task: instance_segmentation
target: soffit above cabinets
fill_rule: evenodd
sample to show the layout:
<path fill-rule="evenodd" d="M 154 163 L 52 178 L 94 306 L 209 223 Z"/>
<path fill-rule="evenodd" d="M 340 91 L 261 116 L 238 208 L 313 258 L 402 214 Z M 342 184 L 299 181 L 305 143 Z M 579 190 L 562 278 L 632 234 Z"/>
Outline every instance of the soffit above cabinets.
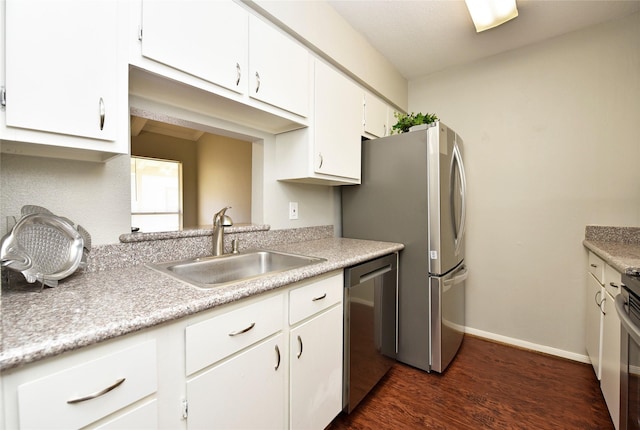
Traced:
<path fill-rule="evenodd" d="M 205 116 L 240 125 L 263 132 L 277 134 L 306 127 L 306 119 L 271 108 L 261 109 L 172 79 L 132 66 L 129 75 L 129 96 L 130 108 L 139 108 L 144 110 L 143 106 L 138 106 L 140 99 L 176 108 L 198 113 Z"/>

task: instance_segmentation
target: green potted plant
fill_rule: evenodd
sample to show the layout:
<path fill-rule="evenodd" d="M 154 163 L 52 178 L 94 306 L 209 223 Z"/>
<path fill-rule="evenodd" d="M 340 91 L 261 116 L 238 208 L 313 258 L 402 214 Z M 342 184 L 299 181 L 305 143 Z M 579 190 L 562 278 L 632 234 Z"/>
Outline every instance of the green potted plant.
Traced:
<path fill-rule="evenodd" d="M 417 125 L 426 124 L 430 124 L 440 119 L 434 114 L 423 114 L 420 112 L 416 114 L 412 112 L 411 114 L 404 114 L 396 112 L 394 115 L 397 120 L 398 120 L 396 124 L 392 126 L 392 134 L 403 133 L 408 132 L 410 128 Z"/>

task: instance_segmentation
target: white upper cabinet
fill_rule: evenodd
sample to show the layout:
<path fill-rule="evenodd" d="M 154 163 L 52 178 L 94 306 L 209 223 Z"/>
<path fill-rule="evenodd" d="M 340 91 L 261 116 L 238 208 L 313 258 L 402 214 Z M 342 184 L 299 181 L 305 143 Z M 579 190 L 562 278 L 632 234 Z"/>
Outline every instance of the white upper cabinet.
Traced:
<path fill-rule="evenodd" d="M 113 143 L 118 139 L 122 93 L 118 88 L 124 88 L 126 96 L 126 82 L 118 82 L 121 75 L 118 66 L 118 2 L 106 0 L 80 1 L 6 0 L 5 21 L 5 67 L 6 107 L 4 123 L 0 132 L 3 139 L 123 153 L 128 150 L 128 142 Z M 94 139 L 102 142 L 81 141 L 69 139 L 68 135 Z M 46 139 L 37 132 L 44 132 L 65 135 Z"/>
<path fill-rule="evenodd" d="M 142 6 L 142 55 L 156 61 L 241 94 L 246 91 L 248 70 L 248 12 L 232 1 L 208 1 L 144 0 Z"/>
<path fill-rule="evenodd" d="M 260 18 L 251 14 L 249 24 L 249 65 L 250 69 L 249 84 L 249 93 L 252 98 L 268 103 L 304 117 L 308 116 L 309 110 L 310 67 L 311 59 L 307 49 Z"/>
<path fill-rule="evenodd" d="M 391 106 L 387 104 L 380 98 L 369 92 L 365 92 L 363 102 L 363 130 L 366 137 L 383 137 L 391 135 L 392 127 L 396 124 L 397 120 L 394 115 L 397 111 Z"/>
<path fill-rule="evenodd" d="M 315 68 L 315 79 L 314 102 L 315 107 L 314 142 L 315 153 L 314 158 L 314 173 L 325 174 L 350 178 L 358 182 L 360 181 L 361 163 L 361 120 L 362 106 L 361 89 L 352 81 L 334 69 L 322 62 L 318 61 Z"/>
<path fill-rule="evenodd" d="M 380 99 L 371 93 L 365 92 L 363 100 L 363 120 L 364 132 L 373 136 L 374 137 L 383 137 L 389 135 L 388 126 L 388 106 Z"/>
<path fill-rule="evenodd" d="M 332 67 L 317 59 L 315 66 L 312 120 L 309 127 L 276 135 L 276 155 L 279 180 L 328 185 L 360 184 L 361 166 L 362 102 L 362 91 L 360 87 Z"/>
<path fill-rule="evenodd" d="M 239 4 L 230 0 L 208 1 L 184 0 L 143 0 L 140 33 L 142 58 L 167 66 L 172 70 L 162 70 L 142 60 L 133 59 L 133 64 L 162 75 L 266 111 L 277 112 L 276 107 L 285 115 L 292 114 L 307 118 L 309 111 L 310 55 L 307 49 L 292 38 Z"/>

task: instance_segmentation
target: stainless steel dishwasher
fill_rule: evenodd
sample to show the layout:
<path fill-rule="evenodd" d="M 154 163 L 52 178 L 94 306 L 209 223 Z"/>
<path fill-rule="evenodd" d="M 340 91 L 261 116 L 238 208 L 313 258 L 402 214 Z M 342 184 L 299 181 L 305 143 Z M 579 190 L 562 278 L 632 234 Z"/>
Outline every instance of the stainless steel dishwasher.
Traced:
<path fill-rule="evenodd" d="M 344 359 L 343 410 L 349 414 L 387 372 L 394 363 L 397 352 L 397 280 L 398 254 L 394 253 L 345 269 L 344 307 Z"/>

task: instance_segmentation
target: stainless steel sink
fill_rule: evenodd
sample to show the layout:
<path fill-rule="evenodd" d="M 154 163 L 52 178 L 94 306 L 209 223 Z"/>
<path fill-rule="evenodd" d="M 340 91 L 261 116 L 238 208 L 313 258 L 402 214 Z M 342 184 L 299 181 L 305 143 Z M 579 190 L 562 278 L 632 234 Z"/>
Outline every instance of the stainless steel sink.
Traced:
<path fill-rule="evenodd" d="M 236 254 L 228 254 L 220 256 L 199 258 L 147 265 L 150 267 L 180 280 L 198 287 L 208 289 L 227 285 L 251 279 L 255 279 L 266 275 L 293 269 L 321 262 L 326 260 L 321 258 L 271 251 L 259 250 Z"/>

